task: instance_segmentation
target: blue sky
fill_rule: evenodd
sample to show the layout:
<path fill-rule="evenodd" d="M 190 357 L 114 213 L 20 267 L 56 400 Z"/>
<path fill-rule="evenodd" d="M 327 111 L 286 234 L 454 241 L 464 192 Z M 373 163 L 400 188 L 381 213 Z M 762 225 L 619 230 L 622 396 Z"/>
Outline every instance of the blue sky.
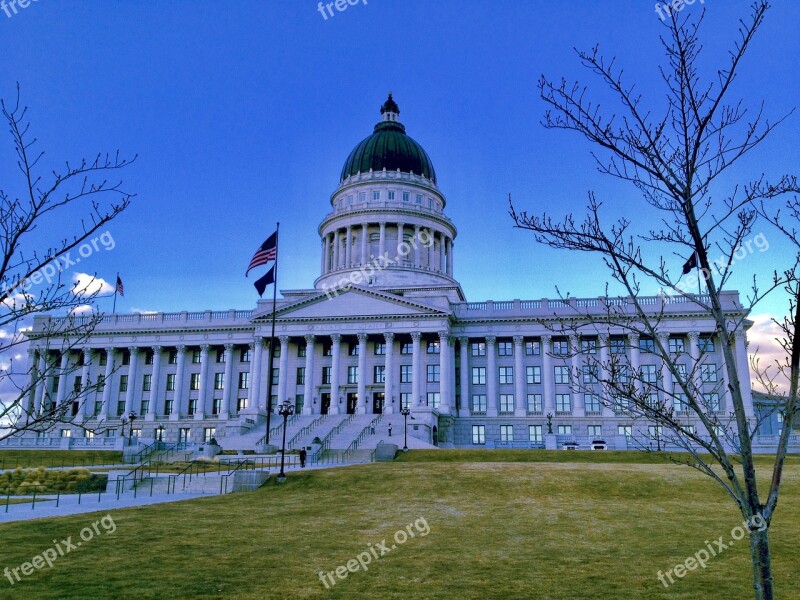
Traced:
<path fill-rule="evenodd" d="M 281 222 L 280 288 L 309 288 L 318 274 L 320 259 L 317 226 L 330 208 L 329 201 L 348 151 L 372 130 L 387 91 L 392 90 L 408 133 L 425 147 L 434 163 L 449 215 L 460 231 L 455 244 L 455 272 L 470 300 L 553 297 L 556 287 L 577 296 L 601 295 L 605 280 L 598 258 L 552 251 L 534 243 L 529 234 L 511 229 L 506 197 L 510 192 L 521 209 L 580 213 L 591 189 L 617 214 L 646 215 L 634 189 L 597 173 L 588 144 L 574 134 L 544 129 L 539 123 L 545 108 L 535 89 L 539 76 L 579 78 L 604 97 L 598 82 L 578 66 L 573 50 L 599 44 L 606 55 L 615 57 L 656 110 L 664 101 L 657 68 L 664 58 L 657 39 L 664 30 L 650 0 L 607 2 L 368 0 L 324 20 L 312 0 L 184 1 L 37 0 L 10 18 L 0 11 L 0 96 L 11 99 L 18 80 L 47 166 L 106 150 L 140 157 L 124 174 L 125 188 L 138 194 L 133 206 L 108 227 L 117 246 L 87 258 L 80 266 L 110 281 L 119 270 L 127 288 L 118 310 L 196 310 L 252 307 L 258 297 L 243 271 L 257 245 Z M 800 3 L 777 1 L 751 50 L 733 93 L 754 109 L 763 98 L 767 114 L 780 117 L 792 108 L 800 95 L 796 58 L 800 53 Z M 800 114 L 793 115 L 738 171 L 741 182 L 762 171 L 778 174 L 798 169 Z M 705 65 L 716 69 L 735 34 L 736 20 L 748 13 L 749 1 L 705 0 Z M 744 288 L 755 273 L 763 276 L 783 262 L 790 249 L 770 233 L 770 251 L 743 260 L 735 283 Z M 13 169 L 10 138 L 0 132 L 0 187 L 19 192 L 20 179 Z M 775 301 L 763 308 L 777 314 L 785 308 Z M 685 11 L 701 11 L 700 0 Z"/>

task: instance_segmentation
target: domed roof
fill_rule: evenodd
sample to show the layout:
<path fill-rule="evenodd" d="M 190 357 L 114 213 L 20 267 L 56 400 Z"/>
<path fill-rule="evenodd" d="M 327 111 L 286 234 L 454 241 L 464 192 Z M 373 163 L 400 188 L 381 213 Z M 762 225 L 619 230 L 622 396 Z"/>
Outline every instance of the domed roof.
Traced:
<path fill-rule="evenodd" d="M 436 183 L 436 174 L 431 160 L 421 145 L 405 133 L 405 127 L 397 120 L 400 110 L 390 92 L 388 98 L 380 109 L 384 119 L 375 125 L 373 134 L 364 139 L 352 150 L 344 164 L 340 180 L 356 174 L 382 170 L 407 172 L 422 176 Z"/>

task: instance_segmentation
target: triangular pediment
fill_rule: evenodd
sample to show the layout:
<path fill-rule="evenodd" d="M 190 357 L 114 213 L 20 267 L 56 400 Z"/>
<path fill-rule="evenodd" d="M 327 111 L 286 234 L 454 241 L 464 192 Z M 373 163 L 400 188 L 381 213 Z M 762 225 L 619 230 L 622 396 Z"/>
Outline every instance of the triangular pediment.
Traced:
<path fill-rule="evenodd" d="M 276 317 L 281 320 L 306 319 L 367 318 L 388 317 L 441 317 L 449 314 L 440 309 L 385 293 L 358 287 L 354 287 L 349 290 L 334 295 L 322 293 L 281 308 L 277 312 Z M 258 320 L 270 319 L 270 313 L 261 316 Z"/>

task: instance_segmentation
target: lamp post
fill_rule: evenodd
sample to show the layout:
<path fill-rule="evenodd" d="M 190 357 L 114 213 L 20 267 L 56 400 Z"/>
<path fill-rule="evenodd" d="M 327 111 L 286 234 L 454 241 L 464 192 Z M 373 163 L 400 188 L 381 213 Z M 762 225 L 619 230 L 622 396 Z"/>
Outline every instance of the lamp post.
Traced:
<path fill-rule="evenodd" d="M 284 421 L 282 446 L 281 455 L 281 467 L 280 472 L 277 478 L 278 483 L 283 483 L 286 479 L 285 473 L 284 471 L 285 457 L 286 433 L 288 417 L 294 413 L 294 407 L 289 400 L 285 400 L 279 407 L 278 414 L 283 417 Z"/>
<path fill-rule="evenodd" d="M 131 411 L 128 415 L 129 423 L 130 423 L 128 443 L 129 446 L 132 445 L 132 435 L 134 422 L 138 416 L 135 412 Z M 124 436 L 124 430 L 123 433 Z"/>
<path fill-rule="evenodd" d="M 407 440 L 407 424 L 408 418 L 411 412 L 410 407 L 406 406 L 401 409 L 400 413 L 404 416 L 404 444 L 403 451 L 406 452 L 408 451 Z"/>

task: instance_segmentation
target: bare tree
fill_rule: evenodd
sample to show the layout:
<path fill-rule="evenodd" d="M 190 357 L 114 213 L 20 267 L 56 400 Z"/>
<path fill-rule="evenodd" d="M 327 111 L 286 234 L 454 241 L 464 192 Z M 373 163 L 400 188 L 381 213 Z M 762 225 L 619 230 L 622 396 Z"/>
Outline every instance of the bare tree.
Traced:
<path fill-rule="evenodd" d="M 726 291 L 736 264 L 736 253 L 754 232 L 756 223 L 777 227 L 799 247 L 797 229 L 788 227 L 773 204 L 798 191 L 797 179 L 786 174 L 771 182 L 764 176 L 726 190 L 720 177 L 756 148 L 783 119 L 771 122 L 763 116 L 763 103 L 753 115 L 738 101 L 729 102 L 731 83 L 770 5 L 764 0 L 757 0 L 748 19 L 740 21 L 739 34 L 727 61 L 708 82 L 701 77 L 699 31 L 704 18 L 672 11 L 664 23 L 668 33 L 661 38 L 667 61 L 659 71 L 666 90 L 666 107 L 646 107 L 641 94 L 623 80 L 622 71 L 601 56 L 598 48 L 577 52 L 580 62 L 609 88 L 618 104 L 618 114 L 605 115 L 582 86 L 540 78 L 539 91 L 548 108 L 543 123 L 546 128 L 576 131 L 601 150 L 594 156 L 601 172 L 631 184 L 641 193 L 643 206 L 627 214 L 640 214 L 648 220 L 637 224 L 633 218 L 607 219 L 601 202 L 591 194 L 584 218 L 537 216 L 509 208 L 516 227 L 531 231 L 536 241 L 551 247 L 600 255 L 619 297 L 612 297 L 607 286 L 601 319 L 576 306 L 577 322 L 600 329 L 613 327 L 647 339 L 665 368 L 655 375 L 631 364 L 623 350 L 589 364 L 589 379 L 601 387 L 605 404 L 642 420 L 650 426 L 650 438 L 659 448 L 669 443 L 687 451 L 673 458 L 712 477 L 734 501 L 749 525 L 755 599 L 774 598 L 768 529 L 777 505 L 787 447 L 797 407 L 798 347 L 798 262 L 800 254 L 764 283 L 755 280 L 745 299 L 734 304 Z M 772 479 L 766 491 L 758 490 L 752 444 L 758 424 L 747 412 L 742 389 L 750 375 L 736 361 L 736 336 L 744 333 L 751 310 L 769 294 L 789 293 L 789 315 L 782 323 L 787 360 L 776 367 L 791 381 L 787 392 L 779 392 L 774 371 L 755 365 L 761 380 L 773 383 L 769 391 L 779 400 L 785 421 L 772 468 Z M 707 354 L 702 347 L 689 372 L 681 370 L 679 360 L 686 350 L 670 346 L 663 327 L 669 317 L 667 307 L 674 302 L 692 303 L 710 316 L 724 361 L 724 373 L 716 388 L 730 399 L 729 413 L 721 411 L 713 394 L 702 393 Z M 681 269 L 673 269 L 679 259 L 685 270 L 697 264 L 706 292 L 701 294 L 681 284 Z M 661 307 L 644 306 L 642 290 L 649 285 L 662 290 Z M 788 211 L 798 221 L 798 201 L 789 200 Z"/>
<path fill-rule="evenodd" d="M 18 86 L 14 102 L 0 101 L 0 109 L 9 128 L 21 177 L 18 192 L 0 187 L 0 244 L 3 254 L 0 265 L 0 330 L 6 332 L 0 339 L 0 356 L 7 357 L 0 369 L 0 386 L 9 391 L 0 399 L 0 440 L 25 431 L 45 431 L 60 423 L 83 424 L 83 410 L 76 410 L 103 383 L 83 381 L 79 389 L 70 390 L 61 404 L 53 402 L 44 384 L 57 376 L 60 385 L 65 385 L 69 375 L 81 367 L 79 363 L 59 360 L 85 341 L 101 317 L 95 302 L 102 290 L 102 281 L 94 275 L 78 279 L 67 270 L 77 262 L 70 257 L 87 245 L 96 251 L 103 228 L 129 205 L 133 195 L 123 190 L 121 182 L 110 182 L 105 178 L 136 160 L 99 153 L 93 160 L 83 159 L 45 177 L 39 173 L 44 153 L 33 150 L 37 140 L 31 136 L 26 107 L 20 104 L 20 91 Z M 66 314 L 69 318 L 50 321 L 34 335 L 39 356 L 30 348 L 28 362 L 14 359 L 29 342 L 31 317 L 47 313 Z M 59 230 L 57 240 L 45 230 Z"/>

